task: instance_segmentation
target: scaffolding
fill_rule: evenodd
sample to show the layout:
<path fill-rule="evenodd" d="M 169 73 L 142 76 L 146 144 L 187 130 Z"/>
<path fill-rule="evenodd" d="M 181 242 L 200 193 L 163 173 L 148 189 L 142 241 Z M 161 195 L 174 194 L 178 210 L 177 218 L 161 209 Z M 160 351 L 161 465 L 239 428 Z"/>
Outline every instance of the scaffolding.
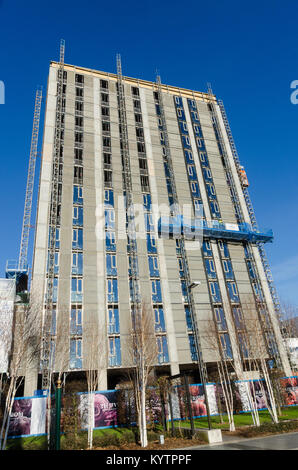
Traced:
<path fill-rule="evenodd" d="M 56 120 L 55 125 L 54 145 L 52 171 L 51 184 L 51 197 L 49 223 L 49 234 L 48 257 L 46 287 L 46 303 L 44 312 L 42 338 L 42 359 L 41 363 L 42 375 L 42 390 L 50 391 L 51 381 L 51 374 L 53 363 L 53 345 L 52 328 L 53 306 L 54 281 L 55 277 L 55 263 L 56 241 L 56 234 L 58 222 L 58 206 L 59 196 L 58 192 L 59 174 L 59 167 L 63 160 L 62 135 L 63 125 L 62 127 L 63 103 L 63 89 L 64 65 L 65 41 L 61 39 L 60 46 L 60 57 L 58 69 L 57 82 Z"/>
<path fill-rule="evenodd" d="M 239 224 L 244 224 L 245 222 L 235 183 L 233 174 L 226 150 L 222 132 L 218 120 L 213 100 L 214 96 L 210 83 L 208 85 L 208 93 L 210 97 L 209 107 L 211 114 L 213 126 L 220 146 L 227 178 L 227 181 L 230 188 L 231 198 L 235 208 L 236 218 Z M 257 269 L 254 269 L 257 279 L 257 284 L 259 292 L 261 292 L 261 297 L 255 294 L 256 306 L 263 329 L 268 351 L 271 356 L 275 359 L 276 365 L 282 366 L 279 350 L 276 343 L 276 337 L 266 302 L 264 300 L 264 295 L 259 274 Z M 250 219 L 252 231 L 259 234 L 259 230 L 254 211 L 249 195 L 247 185 L 242 183 L 241 167 L 239 158 L 223 104 L 221 100 L 217 100 L 218 105 L 222 116 L 224 125 L 232 152 L 234 162 L 236 166 Z M 252 247 L 253 242 L 257 245 L 265 272 L 277 316 L 279 316 L 279 302 L 276 300 L 277 296 L 270 269 L 263 246 L 264 240 L 256 238 L 257 239 L 248 240 L 246 245 L 249 253 L 250 259 L 255 263 Z"/>

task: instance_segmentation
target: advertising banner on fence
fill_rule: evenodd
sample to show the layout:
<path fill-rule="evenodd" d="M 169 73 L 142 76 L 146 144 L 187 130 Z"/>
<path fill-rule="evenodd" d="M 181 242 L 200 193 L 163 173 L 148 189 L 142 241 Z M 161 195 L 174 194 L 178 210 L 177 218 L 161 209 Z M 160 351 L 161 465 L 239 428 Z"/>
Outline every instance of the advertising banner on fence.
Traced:
<path fill-rule="evenodd" d="M 204 389 L 202 384 L 191 384 L 189 387 L 190 401 L 193 417 L 201 417 L 207 415 L 207 410 L 205 398 Z M 187 418 L 187 398 L 184 386 L 177 386 L 177 392 L 179 404 L 180 412 L 180 417 L 175 419 Z M 213 415 L 218 414 L 218 410 L 216 400 L 215 388 L 214 384 L 206 384 L 206 388 L 208 396 L 208 401 L 210 414 Z M 176 411 L 176 415 L 178 414 Z"/>
<path fill-rule="evenodd" d="M 46 397 L 34 397 L 30 398 L 16 398 L 13 404 L 8 433 L 8 436 L 15 436 L 36 435 L 45 433 L 46 417 Z"/>
<path fill-rule="evenodd" d="M 117 391 L 103 391 L 105 392 L 83 393 L 80 396 L 80 402 L 79 409 L 81 414 L 81 418 L 82 428 L 87 428 L 89 424 L 89 418 L 93 423 L 93 427 L 96 428 L 111 426 L 117 426 Z"/>
<path fill-rule="evenodd" d="M 281 379 L 281 383 L 284 395 L 285 404 L 289 406 L 292 405 L 298 405 L 298 377 L 294 376 L 292 377 L 286 377 Z"/>
<path fill-rule="evenodd" d="M 266 385 L 263 379 L 259 380 L 241 381 L 237 382 L 238 391 L 240 400 L 242 404 L 242 411 L 247 412 L 251 411 L 252 407 L 250 401 L 253 400 L 256 405 L 257 410 L 267 409 L 267 400 L 269 400 L 266 390 Z"/>

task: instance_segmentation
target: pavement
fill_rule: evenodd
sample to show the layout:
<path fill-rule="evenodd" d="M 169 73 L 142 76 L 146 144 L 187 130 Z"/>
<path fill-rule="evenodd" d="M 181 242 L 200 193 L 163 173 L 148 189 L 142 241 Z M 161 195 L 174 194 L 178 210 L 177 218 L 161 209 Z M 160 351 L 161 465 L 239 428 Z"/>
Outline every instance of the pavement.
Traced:
<path fill-rule="evenodd" d="M 184 448 L 179 450 L 243 450 L 247 451 L 250 450 L 298 450 L 298 432 L 291 433 L 287 433 L 253 438 L 243 438 L 222 434 L 223 438 L 222 443 L 218 443 L 195 446 Z"/>

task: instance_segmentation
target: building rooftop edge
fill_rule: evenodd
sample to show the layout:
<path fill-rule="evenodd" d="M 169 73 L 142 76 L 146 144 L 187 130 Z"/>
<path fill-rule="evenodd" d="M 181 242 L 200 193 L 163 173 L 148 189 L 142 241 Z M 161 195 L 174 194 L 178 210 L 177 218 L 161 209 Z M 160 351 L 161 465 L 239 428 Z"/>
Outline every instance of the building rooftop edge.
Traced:
<path fill-rule="evenodd" d="M 212 101 L 216 101 L 216 97 L 214 94 L 210 95 L 208 93 L 177 87 L 171 85 L 161 84 L 161 88 L 169 93 L 174 94 L 180 94 L 180 95 L 194 98 L 203 100 L 204 101 L 211 101 L 212 96 Z M 111 79 L 117 80 L 117 74 L 88 68 L 86 67 L 78 66 L 70 64 L 64 64 L 65 69 L 69 69 L 80 70 L 92 74 L 110 78 Z M 130 77 L 123 75 L 123 79 L 128 82 L 141 85 L 144 87 L 152 88 L 156 88 L 156 83 L 151 81 Z M 54 66 L 57 67 L 60 63 L 54 60 L 50 61 L 50 66 Z"/>

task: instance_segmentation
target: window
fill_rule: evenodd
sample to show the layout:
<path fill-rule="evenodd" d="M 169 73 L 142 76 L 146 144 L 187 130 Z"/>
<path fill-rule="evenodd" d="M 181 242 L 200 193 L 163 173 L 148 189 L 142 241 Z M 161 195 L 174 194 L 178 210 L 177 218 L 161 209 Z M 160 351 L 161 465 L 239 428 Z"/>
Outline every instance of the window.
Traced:
<path fill-rule="evenodd" d="M 137 142 L 137 149 L 139 153 L 145 153 L 145 147 L 144 143 L 140 142 Z"/>
<path fill-rule="evenodd" d="M 233 315 L 236 329 L 243 329 L 244 327 L 244 322 L 243 315 L 242 311 L 240 307 L 235 307 L 231 310 L 233 310 Z"/>
<path fill-rule="evenodd" d="M 82 143 L 83 141 L 83 132 L 75 132 L 75 143 Z"/>
<path fill-rule="evenodd" d="M 141 114 L 137 114 L 136 112 L 135 117 L 135 122 L 138 123 L 142 123 L 142 116 Z"/>
<path fill-rule="evenodd" d="M 106 89 L 108 89 L 108 81 L 104 80 L 100 80 L 100 84 L 101 88 Z"/>
<path fill-rule="evenodd" d="M 82 340 L 80 339 L 71 339 L 70 342 L 70 369 L 81 369 L 82 367 Z"/>
<path fill-rule="evenodd" d="M 106 263 L 107 275 L 110 276 L 117 276 L 116 257 L 116 255 L 112 254 L 107 254 L 106 257 Z"/>
<path fill-rule="evenodd" d="M 76 87 L 76 94 L 75 92 L 77 98 L 78 97 L 83 97 L 84 93 L 82 92 L 84 91 L 83 88 L 79 87 Z"/>
<path fill-rule="evenodd" d="M 222 307 L 215 307 L 214 310 L 215 317 L 217 324 L 217 326 L 220 331 L 227 330 L 227 327 L 225 318 L 224 311 Z"/>
<path fill-rule="evenodd" d="M 140 177 L 141 185 L 141 190 L 145 192 L 147 192 L 149 189 L 149 177 L 145 175 L 141 175 Z"/>
<path fill-rule="evenodd" d="M 83 224 L 83 207 L 77 206 L 73 206 L 73 226 L 82 226 Z"/>
<path fill-rule="evenodd" d="M 83 149 L 81 148 L 74 148 L 74 157 L 77 163 L 81 163 L 83 159 Z"/>
<path fill-rule="evenodd" d="M 110 148 L 111 146 L 111 141 L 110 137 L 108 137 L 104 136 L 103 139 L 103 147 L 107 147 Z"/>
<path fill-rule="evenodd" d="M 107 117 L 109 117 L 109 108 L 107 107 L 102 106 L 101 111 L 102 116 Z"/>
<path fill-rule="evenodd" d="M 149 265 L 149 273 L 150 277 L 158 277 L 159 275 L 158 258 L 154 256 L 150 256 L 148 257 Z"/>
<path fill-rule="evenodd" d="M 179 108 L 177 108 L 177 113 L 178 117 L 182 117 L 182 110 Z"/>
<path fill-rule="evenodd" d="M 231 302 L 239 302 L 239 298 L 236 283 L 234 282 L 231 282 L 227 283 L 228 290 Z"/>
<path fill-rule="evenodd" d="M 160 280 L 153 280 L 151 281 L 152 293 L 152 301 L 155 302 L 161 303 L 162 302 L 161 287 Z"/>
<path fill-rule="evenodd" d="M 121 356 L 120 341 L 120 337 L 113 337 L 109 338 L 109 365 L 110 367 L 114 366 L 118 366 L 121 365 Z"/>
<path fill-rule="evenodd" d="M 198 359 L 198 358 L 194 336 L 193 334 L 190 334 L 188 335 L 189 339 L 190 350 L 191 356 L 191 360 L 193 361 L 197 361 Z"/>
<path fill-rule="evenodd" d="M 79 252 L 76 252 L 72 254 L 72 274 L 81 275 L 83 275 L 83 253 Z"/>
<path fill-rule="evenodd" d="M 75 116 L 75 126 L 78 127 L 83 127 L 83 117 L 81 117 Z"/>
<path fill-rule="evenodd" d="M 151 210 L 151 195 L 149 194 L 143 194 L 143 204 L 146 210 L 149 211 Z"/>
<path fill-rule="evenodd" d="M 185 310 L 186 322 L 187 328 L 188 330 L 192 330 L 193 328 L 193 324 L 192 320 L 191 313 L 189 306 L 186 305 L 184 308 Z"/>
<path fill-rule="evenodd" d="M 224 356 L 226 359 L 230 359 L 233 358 L 232 350 L 230 340 L 228 333 L 222 333 L 224 334 L 220 334 L 220 341 L 222 349 Z"/>
<path fill-rule="evenodd" d="M 165 330 L 165 325 L 163 308 L 161 307 L 158 307 L 154 308 L 154 313 L 155 331 L 158 332 L 164 332 Z"/>
<path fill-rule="evenodd" d="M 73 335 L 82 335 L 82 308 L 80 307 L 72 306 L 71 310 L 70 327 L 70 334 Z"/>
<path fill-rule="evenodd" d="M 217 282 L 211 282 L 209 283 L 211 295 L 212 297 L 212 301 L 216 303 L 217 303 L 221 302 L 221 298 L 220 293 L 219 286 Z"/>
<path fill-rule="evenodd" d="M 109 251 L 116 251 L 116 243 L 115 232 L 109 231 L 107 231 L 105 235 L 106 235 L 106 250 Z"/>
<path fill-rule="evenodd" d="M 108 208 L 110 209 L 105 209 L 105 228 L 108 229 L 115 229 L 115 212 L 113 208 Z"/>
<path fill-rule="evenodd" d="M 133 105 L 135 110 L 141 110 L 141 108 L 140 101 L 136 100 L 133 100 Z"/>
<path fill-rule="evenodd" d="M 82 229 L 74 228 L 72 234 L 72 249 L 76 249 L 81 250 L 83 249 L 83 231 Z"/>
<path fill-rule="evenodd" d="M 109 95 L 106 93 L 101 93 L 101 102 L 104 103 L 109 103 Z"/>
<path fill-rule="evenodd" d="M 83 188 L 80 186 L 73 186 L 73 203 L 76 204 L 83 204 Z"/>
<path fill-rule="evenodd" d="M 132 93 L 132 95 L 137 96 L 139 96 L 139 89 L 136 87 L 131 87 Z"/>
<path fill-rule="evenodd" d="M 158 360 L 159 364 L 169 362 L 168 349 L 167 340 L 166 336 L 157 336 L 156 341 L 157 341 L 158 355 Z"/>
<path fill-rule="evenodd" d="M 112 183 L 112 171 L 104 170 L 104 182 L 105 186 L 110 187 L 111 187 Z"/>
<path fill-rule="evenodd" d="M 79 114 L 83 113 L 84 106 L 82 101 L 75 101 L 75 111 L 79 113 Z"/>
<path fill-rule="evenodd" d="M 148 253 L 157 253 L 156 247 L 156 243 L 155 236 L 151 233 L 147 233 L 147 249 Z"/>
<path fill-rule="evenodd" d="M 144 159 L 139 158 L 139 168 L 143 170 L 147 170 L 147 161 L 148 160 Z"/>
<path fill-rule="evenodd" d="M 83 75 L 75 74 L 75 81 L 76 83 L 83 84 L 84 82 L 84 77 Z"/>
<path fill-rule="evenodd" d="M 118 302 L 118 286 L 117 279 L 107 279 L 107 298 L 108 302 L 112 303 Z"/>
<path fill-rule="evenodd" d="M 112 306 L 108 307 L 108 333 L 111 334 L 118 334 L 120 333 L 119 320 L 119 312 L 118 307 L 115 307 Z"/>
<path fill-rule="evenodd" d="M 187 161 L 193 161 L 193 155 L 191 151 L 187 150 L 185 150 L 185 156 Z"/>
<path fill-rule="evenodd" d="M 108 121 L 102 121 L 102 131 L 105 132 L 110 132 L 110 122 Z"/>
<path fill-rule="evenodd" d="M 175 100 L 176 104 L 180 104 L 180 97 L 176 96 L 175 95 Z"/>
<path fill-rule="evenodd" d="M 82 302 L 83 282 L 82 278 L 74 277 L 72 277 L 71 282 L 71 301 L 74 302 Z"/>

